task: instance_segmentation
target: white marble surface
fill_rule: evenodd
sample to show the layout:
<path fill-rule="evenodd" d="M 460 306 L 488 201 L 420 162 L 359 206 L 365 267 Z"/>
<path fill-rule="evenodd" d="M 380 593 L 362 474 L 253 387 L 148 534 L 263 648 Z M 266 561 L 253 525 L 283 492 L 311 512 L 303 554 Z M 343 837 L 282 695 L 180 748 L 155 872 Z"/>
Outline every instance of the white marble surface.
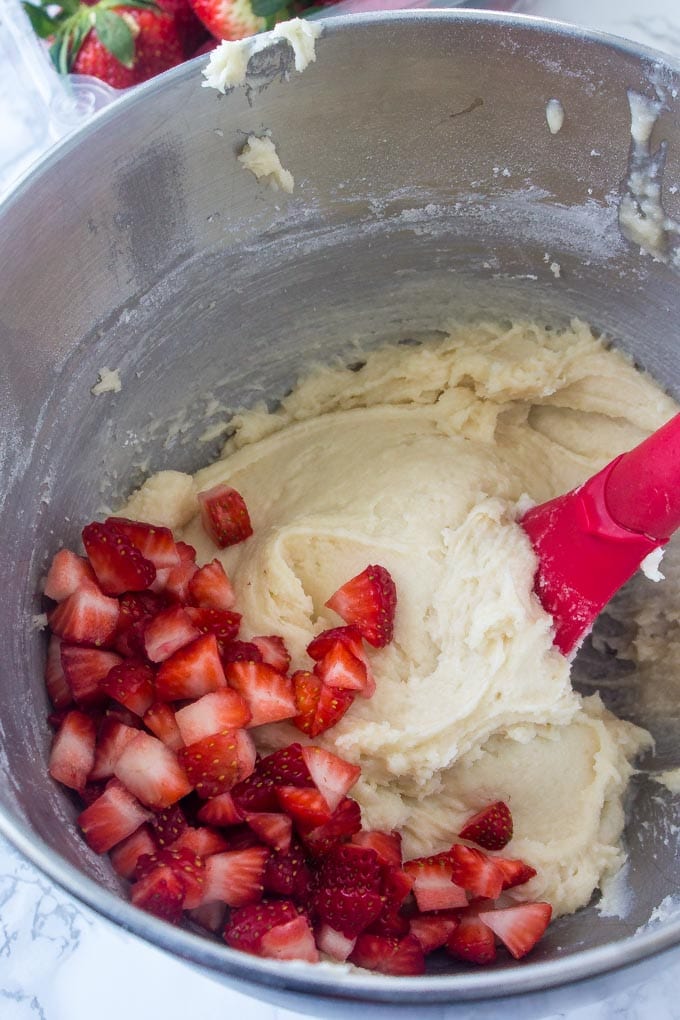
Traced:
<path fill-rule="evenodd" d="M 0 837 L 0 1020 L 141 1020 L 185 1020 L 186 1016 L 206 1018 L 238 1016 L 238 1020 L 291 1020 L 304 1014 L 267 1005 L 214 981 L 107 923 L 49 882 Z M 426 1016 L 443 1020 L 502 1017 L 506 1020 L 559 1020 L 680 1020 L 680 950 L 666 954 L 661 964 L 649 967 L 631 982 L 630 975 L 613 974 L 566 994 L 562 991 L 534 997 L 531 1003 L 518 999 L 482 1009 L 464 1005 L 429 1009 Z M 33 158 L 65 130 L 65 122 L 45 125 L 45 115 L 54 99 L 49 79 L 23 75 L 11 23 L 10 0 L 0 0 L 0 194 Z M 521 0 L 515 6 L 524 12 L 568 20 L 617 33 L 680 56 L 680 0 Z M 423 1017 L 425 1010 L 420 1008 L 398 1013 L 399 1018 Z M 354 1015 L 359 1007 L 349 1005 L 335 1015 Z"/>

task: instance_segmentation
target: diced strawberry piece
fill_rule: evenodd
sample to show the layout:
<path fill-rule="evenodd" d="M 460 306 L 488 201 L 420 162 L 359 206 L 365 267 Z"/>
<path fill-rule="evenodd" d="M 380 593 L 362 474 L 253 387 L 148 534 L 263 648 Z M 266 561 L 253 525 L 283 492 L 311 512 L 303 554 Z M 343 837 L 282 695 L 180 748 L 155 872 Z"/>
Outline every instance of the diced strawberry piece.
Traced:
<path fill-rule="evenodd" d="M 188 909 L 197 907 L 203 900 L 205 881 L 205 866 L 202 857 L 185 848 L 183 849 L 167 849 L 155 851 L 149 855 L 141 856 L 138 861 L 136 873 L 136 878 L 142 878 L 160 868 L 169 867 L 181 878 L 185 888 L 184 907 Z"/>
<path fill-rule="evenodd" d="M 146 655 L 152 662 L 159 663 L 166 660 L 177 651 L 190 643 L 200 636 L 200 632 L 185 609 L 180 606 L 173 606 L 161 611 L 149 620 L 144 629 L 144 647 Z"/>
<path fill-rule="evenodd" d="M 192 576 L 188 583 L 189 597 L 191 602 L 198 607 L 209 608 L 226 611 L 231 610 L 235 602 L 235 595 L 230 581 L 221 563 L 217 558 L 199 568 Z"/>
<path fill-rule="evenodd" d="M 400 939 L 370 934 L 363 934 L 358 937 L 354 948 L 349 958 L 356 966 L 386 974 L 397 976 L 411 976 L 420 975 L 425 972 L 425 957 L 419 942 L 413 935 L 407 935 Z"/>
<path fill-rule="evenodd" d="M 90 775 L 90 781 L 96 781 L 113 777 L 116 762 L 125 748 L 138 733 L 138 729 L 129 726 L 111 717 L 105 717 L 102 721 L 97 737 L 94 762 Z"/>
<path fill-rule="evenodd" d="M 156 576 L 156 568 L 119 529 L 112 525 L 93 522 L 84 528 L 82 534 L 83 542 L 88 558 L 103 592 L 108 595 L 120 595 L 128 591 L 139 591 L 149 588 Z"/>
<path fill-rule="evenodd" d="M 189 911 L 190 919 L 196 924 L 210 932 L 216 934 L 222 931 L 224 927 L 226 913 L 228 909 L 225 904 L 214 901 L 211 903 L 200 904 L 202 905 Z"/>
<path fill-rule="evenodd" d="M 277 790 L 277 797 L 282 810 L 292 819 L 299 833 L 304 833 L 313 830 L 329 821 L 332 813 L 329 808 L 324 797 L 318 790 L 302 788 L 291 786 L 279 786 Z"/>
<path fill-rule="evenodd" d="M 262 848 L 262 844 L 259 838 L 247 824 L 240 824 L 223 831 L 222 835 L 226 843 L 225 849 L 232 851 L 247 849 L 255 847 Z"/>
<path fill-rule="evenodd" d="M 131 834 L 141 825 L 151 818 L 151 813 L 138 802 L 118 780 L 112 779 L 108 784 L 104 792 L 79 815 L 77 821 L 90 847 L 97 853 L 104 853 Z"/>
<path fill-rule="evenodd" d="M 205 530 L 219 548 L 224 548 L 245 540 L 253 533 L 247 508 L 242 496 L 234 489 L 221 482 L 209 490 L 198 493 L 202 523 Z"/>
<path fill-rule="evenodd" d="M 277 635 L 255 636 L 251 641 L 259 650 L 262 656 L 262 661 L 284 675 L 287 672 L 290 665 L 291 658 L 284 642 L 283 638 Z"/>
<path fill-rule="evenodd" d="M 105 525 L 113 527 L 116 531 L 121 533 L 137 548 L 144 558 L 152 562 L 157 570 L 176 567 L 181 561 L 171 530 L 166 527 L 134 521 L 119 517 L 111 517 L 106 520 Z"/>
<path fill-rule="evenodd" d="M 364 693 L 368 683 L 368 675 L 365 664 L 350 652 L 342 642 L 338 641 L 331 648 L 314 666 L 314 672 L 327 686 L 354 691 L 358 693 Z"/>
<path fill-rule="evenodd" d="M 173 804 L 192 790 L 192 783 L 173 752 L 160 740 L 140 730 L 131 742 L 126 746 L 116 762 L 114 770 L 115 775 L 134 796 L 144 804 L 155 809 L 162 809 Z"/>
<path fill-rule="evenodd" d="M 237 640 L 234 640 L 221 644 L 220 651 L 222 663 L 225 668 L 232 662 L 263 662 L 263 657 L 261 651 L 253 642 L 248 642 Z"/>
<path fill-rule="evenodd" d="M 536 870 L 532 867 L 521 860 L 517 859 L 511 859 L 494 856 L 493 859 L 494 863 L 501 871 L 503 875 L 503 890 L 515 887 L 528 881 L 536 875 Z"/>
<path fill-rule="evenodd" d="M 510 810 L 503 801 L 497 801 L 478 812 L 469 819 L 459 834 L 461 838 L 475 843 L 486 850 L 502 850 L 512 837 L 513 831 L 513 822 Z"/>
<path fill-rule="evenodd" d="M 361 573 L 348 581 L 332 595 L 325 605 L 339 615 L 347 623 L 356 627 L 367 641 L 375 647 L 383 647 L 392 640 L 397 599 L 395 586 L 392 577 L 384 567 L 377 565 L 370 565 Z"/>
<path fill-rule="evenodd" d="M 260 941 L 260 956 L 267 958 L 286 960 L 300 960 L 312 963 L 319 962 L 319 955 L 315 942 L 313 933 L 306 918 L 300 914 L 297 918 L 284 924 L 275 926 L 263 935 Z"/>
<path fill-rule="evenodd" d="M 174 850 L 187 850 L 203 858 L 232 849 L 226 839 L 219 833 L 205 826 L 197 827 L 187 827 L 171 847 Z"/>
<path fill-rule="evenodd" d="M 246 662 L 233 662 L 227 665 L 225 672 L 229 686 L 239 692 L 247 703 L 251 713 L 250 727 L 294 717 L 297 709 L 290 679 L 264 663 Z"/>
<path fill-rule="evenodd" d="M 102 682 L 112 668 L 122 662 L 121 657 L 112 652 L 100 649 L 72 645 L 62 641 L 61 648 L 61 661 L 65 677 L 75 701 L 83 705 L 92 705 L 106 701 L 106 693 L 102 687 Z"/>
<path fill-rule="evenodd" d="M 307 645 L 307 653 L 314 661 L 320 661 L 334 646 L 338 641 L 342 642 L 349 651 L 356 657 L 363 660 L 365 656 L 362 634 L 355 626 L 343 626 L 323 630 Z"/>
<path fill-rule="evenodd" d="M 226 687 L 226 680 L 219 656 L 216 637 L 211 634 L 200 637 L 177 651 L 160 665 L 156 678 L 157 697 L 161 700 L 168 701 L 198 698 L 205 694 Z"/>
<path fill-rule="evenodd" d="M 67 549 L 61 549 L 55 555 L 49 568 L 44 587 L 44 594 L 49 598 L 57 602 L 61 602 L 76 591 L 85 582 L 95 583 L 95 577 L 94 572 L 87 560 Z"/>
<path fill-rule="evenodd" d="M 149 591 L 125 593 L 120 599 L 120 614 L 115 639 L 115 649 L 124 656 L 140 658 L 146 655 L 144 640 L 145 629 L 152 617 L 166 608 L 167 603 L 165 598 Z"/>
<path fill-rule="evenodd" d="M 514 958 L 519 959 L 528 953 L 543 935 L 551 919 L 552 909 L 550 904 L 543 902 L 527 902 L 496 910 L 485 911 L 483 915 L 484 922 L 502 942 Z"/>
<path fill-rule="evenodd" d="M 156 702 L 144 714 L 143 721 L 149 730 L 173 751 L 179 751 L 184 745 L 174 712 L 168 704 L 161 702 Z"/>
<path fill-rule="evenodd" d="M 223 936 L 226 943 L 232 948 L 259 955 L 262 936 L 273 928 L 294 920 L 299 916 L 298 908 L 289 900 L 262 900 L 261 902 L 245 906 L 232 912 L 224 929 Z"/>
<path fill-rule="evenodd" d="M 156 845 L 146 825 L 142 826 L 111 849 L 110 854 L 111 863 L 117 874 L 126 879 L 131 879 L 135 874 L 139 858 L 145 855 L 155 853 Z"/>
<path fill-rule="evenodd" d="M 363 830 L 352 836 L 352 843 L 359 846 L 368 847 L 374 850 L 383 864 L 391 868 L 401 869 L 402 865 L 401 834 L 395 830 L 388 832 L 377 830 Z"/>
<path fill-rule="evenodd" d="M 264 812 L 265 813 L 254 813 L 246 815 L 246 822 L 258 837 L 262 843 L 273 848 L 276 852 L 285 852 L 290 849 L 292 837 L 292 819 L 285 814 Z"/>
<path fill-rule="evenodd" d="M 177 754 L 199 797 L 206 800 L 228 791 L 239 781 L 247 777 L 252 771 L 255 765 L 256 753 L 252 740 L 245 730 L 228 730 L 201 739 L 181 749 Z"/>
<path fill-rule="evenodd" d="M 62 709 L 68 707 L 73 701 L 72 693 L 64 672 L 61 659 L 61 640 L 55 635 L 51 635 L 48 645 L 45 668 L 45 678 L 46 688 L 51 702 L 55 709 Z"/>
<path fill-rule="evenodd" d="M 189 584 L 192 578 L 199 568 L 193 560 L 181 559 L 179 565 L 170 569 L 169 573 L 163 578 L 163 594 L 173 598 L 182 603 L 186 603 L 189 599 Z"/>
<path fill-rule="evenodd" d="M 468 891 L 473 897 L 479 897 L 495 899 L 500 895 L 503 885 L 503 873 L 494 860 L 480 850 L 464 846 L 460 844 L 455 844 L 448 853 L 452 866 L 452 881 L 457 885 Z"/>
<path fill-rule="evenodd" d="M 266 863 L 263 876 L 263 884 L 266 893 L 274 894 L 290 899 L 303 906 L 309 905 L 312 888 L 312 873 L 307 863 L 305 854 L 301 846 L 296 842 L 292 842 L 289 849 L 284 852 L 275 852 L 271 853 Z"/>
<path fill-rule="evenodd" d="M 151 818 L 151 828 L 157 848 L 166 849 L 174 844 L 189 827 L 183 810 L 177 803 L 158 812 Z"/>
<path fill-rule="evenodd" d="M 262 878 L 269 851 L 263 847 L 252 847 L 247 849 L 214 854 L 205 860 L 205 878 L 203 902 L 221 901 L 232 907 L 239 907 L 259 901 L 263 893 Z"/>
<path fill-rule="evenodd" d="M 185 610 L 194 625 L 200 633 L 207 634 L 211 633 L 215 635 L 221 648 L 225 644 L 232 641 L 238 633 L 241 621 L 241 617 L 239 613 L 216 608 L 187 606 Z"/>
<path fill-rule="evenodd" d="M 231 792 L 226 792 L 204 802 L 196 814 L 199 821 L 220 827 L 227 827 L 240 824 L 244 819 L 244 813 L 237 807 Z"/>
<path fill-rule="evenodd" d="M 180 559 L 180 562 L 185 563 L 196 563 L 196 551 L 194 547 L 187 543 L 181 540 L 176 542 L 176 549 Z"/>
<path fill-rule="evenodd" d="M 303 833 L 303 841 L 309 852 L 316 856 L 321 856 L 338 843 L 352 836 L 361 829 L 361 816 L 359 804 L 350 798 L 345 798 L 341 803 L 327 822 L 308 832 Z"/>
<path fill-rule="evenodd" d="M 312 673 L 300 670 L 293 674 L 292 681 L 295 696 L 297 716 L 292 720 L 296 727 L 311 737 L 315 737 L 335 725 L 353 703 L 354 695 L 351 691 L 328 687 L 316 676 Z"/>
<path fill-rule="evenodd" d="M 48 613 L 48 622 L 51 630 L 65 641 L 77 644 L 86 644 L 98 647 L 109 645 L 116 631 L 119 615 L 119 605 L 117 599 L 108 597 L 94 584 L 85 583 Z"/>
<path fill-rule="evenodd" d="M 402 911 L 402 907 L 406 899 L 412 891 L 413 881 L 409 875 L 400 868 L 387 867 L 381 862 L 383 876 L 381 890 L 382 908 L 379 916 L 368 929 L 370 933 L 400 938 L 408 934 L 410 929 L 408 920 Z"/>
<path fill-rule="evenodd" d="M 445 945 L 450 935 L 460 924 L 459 914 L 453 911 L 439 911 L 416 915 L 410 919 L 410 932 L 417 938 L 425 955 Z"/>
<path fill-rule="evenodd" d="M 177 711 L 175 717 L 184 743 L 188 745 L 220 731 L 241 729 L 247 726 L 251 719 L 251 712 L 245 700 L 235 691 L 227 688 L 203 695 L 196 701 Z"/>
<path fill-rule="evenodd" d="M 134 905 L 170 923 L 177 924 L 181 921 L 185 898 L 186 887 L 182 878 L 173 868 L 167 866 L 156 868 L 133 884 L 131 891 L 131 900 Z"/>
<path fill-rule="evenodd" d="M 136 715 L 142 717 L 152 704 L 155 698 L 154 683 L 154 672 L 148 665 L 140 661 L 126 660 L 114 665 L 100 684 L 100 688 L 110 697 L 124 706 Z"/>
<path fill-rule="evenodd" d="M 302 754 L 303 758 L 315 785 L 323 797 L 330 811 L 334 811 L 361 775 L 360 767 L 352 764 L 322 748 L 314 746 L 303 747 Z"/>
<path fill-rule="evenodd" d="M 275 789 L 280 786 L 313 787 L 313 783 L 302 754 L 302 746 L 298 743 L 294 743 L 272 753 L 259 761 L 251 775 L 243 781 L 237 784 L 231 792 L 239 809 L 246 813 L 261 811 L 276 811 L 280 809 Z"/>
<path fill-rule="evenodd" d="M 356 938 L 349 938 L 344 935 L 327 924 L 322 924 L 316 934 L 316 943 L 320 951 L 338 962 L 346 962 L 353 950 L 356 943 Z"/>
<path fill-rule="evenodd" d="M 86 714 L 78 710 L 73 710 L 67 713 L 54 737 L 50 752 L 48 769 L 52 778 L 73 789 L 80 790 L 84 787 L 94 764 L 95 754 L 96 727 L 94 721 Z"/>
<path fill-rule="evenodd" d="M 320 919 L 349 938 L 357 936 L 380 915 L 382 904 L 380 892 L 382 879 L 381 867 L 376 853 L 369 849 L 347 844 L 333 847 L 323 859 L 319 868 L 313 902 Z"/>
<path fill-rule="evenodd" d="M 448 854 L 444 853 L 428 857 L 411 860 L 404 863 L 404 871 L 414 880 L 413 891 L 420 911 L 441 910 L 467 906 L 468 901 L 464 888 L 453 882 L 453 864 Z"/>
<path fill-rule="evenodd" d="M 494 934 L 488 926 L 483 922 L 475 909 L 471 908 L 460 913 L 458 926 L 452 931 L 447 940 L 446 947 L 450 955 L 466 962 L 482 965 L 495 961 L 496 955 L 496 946 Z"/>

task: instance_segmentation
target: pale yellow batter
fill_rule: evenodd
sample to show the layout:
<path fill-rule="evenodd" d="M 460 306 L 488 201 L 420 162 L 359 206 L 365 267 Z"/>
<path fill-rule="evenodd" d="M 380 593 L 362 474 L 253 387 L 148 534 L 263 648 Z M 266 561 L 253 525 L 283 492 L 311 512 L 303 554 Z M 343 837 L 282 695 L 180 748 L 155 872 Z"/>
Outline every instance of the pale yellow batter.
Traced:
<path fill-rule="evenodd" d="M 361 371 L 321 368 L 303 381 L 274 414 L 256 410 L 235 418 L 236 432 L 219 460 L 194 477 L 164 471 L 133 496 L 124 513 L 174 527 L 207 561 L 217 554 L 198 521 L 195 493 L 224 480 L 241 492 L 250 510 L 254 537 L 219 554 L 235 586 L 244 637 L 278 632 L 285 638 L 297 669 L 310 665 L 304 648 L 316 632 L 342 622 L 323 605 L 332 592 L 369 563 L 380 563 L 393 574 L 398 593 L 395 639 L 386 649 L 369 652 L 378 687 L 372 700 L 358 699 L 340 723 L 319 740 L 363 768 L 356 791 L 366 827 L 401 829 L 407 857 L 447 848 L 466 817 L 492 800 L 507 800 L 515 820 L 515 835 L 504 854 L 527 859 L 539 872 L 516 896 L 549 899 L 558 913 L 576 910 L 621 863 L 622 799 L 635 755 L 649 740 L 647 733 L 613 717 L 595 696 L 584 700 L 571 689 L 568 662 L 552 647 L 551 622 L 532 593 L 535 557 L 516 519 L 518 501 L 542 501 L 569 489 L 668 419 L 677 410 L 672 401 L 617 353 L 605 349 L 583 324 L 576 323 L 562 334 L 531 325 L 460 327 L 444 341 L 419 347 L 392 347 L 370 355 Z M 263 748 L 301 738 L 291 726 L 279 725 L 257 731 Z"/>

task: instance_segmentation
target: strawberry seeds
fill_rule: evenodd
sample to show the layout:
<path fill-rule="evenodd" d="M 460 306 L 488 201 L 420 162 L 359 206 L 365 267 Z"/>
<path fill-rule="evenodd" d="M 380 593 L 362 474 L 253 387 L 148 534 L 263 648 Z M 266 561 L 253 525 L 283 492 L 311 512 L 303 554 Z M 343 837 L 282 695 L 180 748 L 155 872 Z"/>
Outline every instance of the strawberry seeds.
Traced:
<path fill-rule="evenodd" d="M 485 964 L 495 960 L 499 943 L 518 960 L 533 948 L 550 922 L 550 904 L 507 900 L 504 893 L 536 875 L 527 863 L 498 855 L 512 838 L 512 815 L 504 801 L 489 804 L 469 819 L 448 851 L 404 862 L 399 833 L 363 830 L 359 804 L 349 796 L 362 770 L 324 748 L 300 741 L 261 757 L 253 737 L 259 727 L 285 721 L 311 740 L 332 728 L 358 698 L 371 698 L 376 686 L 365 642 L 378 649 L 392 641 L 397 598 L 394 582 L 384 566 L 371 565 L 332 594 L 326 603 L 345 623 L 318 634 L 307 647 L 309 662 L 294 664 L 280 634 L 239 640 L 241 619 L 231 584 L 218 558 L 199 566 L 193 548 L 175 539 L 169 529 L 113 517 L 83 528 L 84 557 L 64 549 L 54 555 L 44 592 L 56 605 L 47 613 L 50 630 L 45 676 L 55 732 L 49 759 L 49 775 L 78 794 L 84 805 L 77 822 L 93 851 L 109 854 L 115 871 L 130 882 L 130 898 L 136 906 L 176 925 L 185 921 L 221 936 L 230 947 L 272 959 L 316 962 L 323 956 L 391 975 L 423 974 L 426 954 L 441 949 L 464 963 Z M 199 497 L 203 527 L 219 548 L 246 540 L 253 533 L 245 502 L 235 490 L 220 484 Z"/>

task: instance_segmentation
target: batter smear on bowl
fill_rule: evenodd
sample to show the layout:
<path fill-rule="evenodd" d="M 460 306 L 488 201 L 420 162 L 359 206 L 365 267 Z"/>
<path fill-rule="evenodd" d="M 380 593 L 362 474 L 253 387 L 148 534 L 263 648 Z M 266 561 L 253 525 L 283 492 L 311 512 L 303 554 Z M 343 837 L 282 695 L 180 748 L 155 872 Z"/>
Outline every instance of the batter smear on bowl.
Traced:
<path fill-rule="evenodd" d="M 168 470 L 149 479 L 114 519 L 84 529 L 86 560 L 64 551 L 55 557 L 45 593 L 55 600 L 47 677 L 58 729 L 51 757 L 51 774 L 92 801 L 78 820 L 94 850 L 111 851 L 115 868 L 132 882 L 132 901 L 176 922 L 186 913 L 236 947 L 279 958 L 317 959 L 319 953 L 397 975 L 422 972 L 425 953 L 445 945 L 455 958 L 480 964 L 494 959 L 500 944 L 518 958 L 533 948 L 552 915 L 576 911 L 622 863 L 623 798 L 636 755 L 652 741 L 647 732 L 610 714 L 597 695 L 583 699 L 571 686 L 569 661 L 553 646 L 552 622 L 533 593 L 536 558 L 517 520 L 523 509 L 571 489 L 675 414 L 675 404 L 625 359 L 577 322 L 562 332 L 529 325 L 460 327 L 437 343 L 390 347 L 367 355 L 363 368 L 321 368 L 304 379 L 273 414 L 256 408 L 237 416 L 222 458 L 192 477 Z"/>

